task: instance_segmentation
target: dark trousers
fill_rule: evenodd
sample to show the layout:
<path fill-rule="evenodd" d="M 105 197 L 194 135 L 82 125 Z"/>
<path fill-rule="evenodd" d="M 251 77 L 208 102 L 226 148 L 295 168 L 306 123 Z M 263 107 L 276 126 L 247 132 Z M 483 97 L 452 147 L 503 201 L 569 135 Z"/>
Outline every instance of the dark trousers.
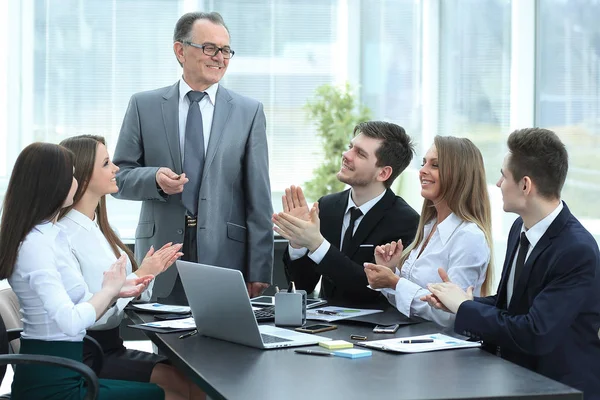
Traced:
<path fill-rule="evenodd" d="M 185 261 L 196 262 L 198 261 L 197 252 L 197 244 L 196 240 L 197 234 L 195 222 L 191 227 L 186 222 L 186 228 L 184 236 L 184 240 L 182 249 L 183 255 L 181 259 Z M 189 305 L 179 274 L 178 274 L 171 292 L 167 297 L 161 298 L 157 298 L 158 302 L 163 304 L 178 305 Z"/>

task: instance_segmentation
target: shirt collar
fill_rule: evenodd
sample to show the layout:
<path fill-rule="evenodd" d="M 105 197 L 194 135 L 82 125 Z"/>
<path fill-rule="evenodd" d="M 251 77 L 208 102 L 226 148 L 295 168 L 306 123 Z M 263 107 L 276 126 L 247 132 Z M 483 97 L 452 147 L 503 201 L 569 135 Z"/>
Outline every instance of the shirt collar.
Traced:
<path fill-rule="evenodd" d="M 60 226 L 49 221 L 46 221 L 35 226 L 34 229 L 38 231 L 44 235 L 48 235 L 49 237 L 54 238 L 60 233 Z"/>
<path fill-rule="evenodd" d="M 559 204 L 552 212 L 529 229 L 527 231 L 523 223 L 523 225 L 520 232 L 525 232 L 527 238 L 530 244 L 530 248 L 533 249 L 537 243 L 545 233 L 549 227 L 556 218 L 563 208 L 563 203 L 561 200 Z"/>
<path fill-rule="evenodd" d="M 383 197 L 385 194 L 387 190 L 384 190 L 381 194 L 363 204 L 362 206 L 358 207 L 361 211 L 364 217 Z M 354 207 L 357 207 L 355 203 L 353 202 L 352 197 L 352 192 L 350 189 L 347 207 L 345 213 L 348 213 L 349 210 Z"/>
<path fill-rule="evenodd" d="M 193 91 L 193 90 L 185 81 L 183 77 L 179 80 L 179 94 L 180 102 L 184 100 L 188 92 Z M 203 91 L 206 92 L 212 105 L 214 106 L 216 99 L 216 95 L 218 88 L 219 83 L 215 83 Z"/>
<path fill-rule="evenodd" d="M 88 231 L 90 231 L 97 226 L 96 222 L 88 217 L 82 213 L 72 208 L 63 218 L 67 218 Z"/>
<path fill-rule="evenodd" d="M 454 213 L 452 213 L 442 221 L 437 227 L 437 231 L 444 246 L 450 238 L 454 232 L 464 221 Z M 425 235 L 426 237 L 429 231 L 430 232 L 432 228 L 435 223 L 436 219 L 435 218 L 426 224 Z"/>

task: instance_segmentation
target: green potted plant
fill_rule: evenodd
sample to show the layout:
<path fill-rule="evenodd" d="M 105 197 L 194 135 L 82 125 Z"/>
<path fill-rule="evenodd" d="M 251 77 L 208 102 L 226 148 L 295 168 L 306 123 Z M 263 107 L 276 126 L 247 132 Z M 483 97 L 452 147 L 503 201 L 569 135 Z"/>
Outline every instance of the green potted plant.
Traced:
<path fill-rule="evenodd" d="M 328 84 L 323 85 L 317 88 L 314 100 L 308 102 L 305 107 L 309 118 L 316 123 L 319 137 L 321 138 L 323 149 L 323 162 L 313 172 L 313 178 L 305 183 L 304 191 L 307 198 L 315 200 L 327 194 L 338 192 L 344 189 L 345 184 L 337 180 L 336 175 L 340 168 L 342 154 L 346 149 L 353 136 L 353 130 L 357 124 L 371 119 L 371 111 L 363 105 L 359 105 L 349 83 L 341 87 Z"/>

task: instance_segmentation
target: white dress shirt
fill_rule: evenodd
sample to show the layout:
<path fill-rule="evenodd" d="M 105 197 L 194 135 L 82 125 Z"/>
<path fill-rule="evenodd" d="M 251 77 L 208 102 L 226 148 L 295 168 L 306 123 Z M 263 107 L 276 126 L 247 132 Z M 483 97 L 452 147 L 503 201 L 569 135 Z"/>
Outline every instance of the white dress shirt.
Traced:
<path fill-rule="evenodd" d="M 96 312 L 93 306 L 87 302 L 92 296 L 79 270 L 69 247 L 68 239 L 57 224 L 45 223 L 36 226 L 26 236 L 19 249 L 14 271 L 8 281 L 20 301 L 23 325 L 22 338 L 52 341 L 82 341 L 85 334 L 85 330 L 96 321 Z"/>
<path fill-rule="evenodd" d="M 529 247 L 526 255 L 525 262 L 536 245 L 552 223 L 563 209 L 563 204 L 561 200 L 556 209 L 533 226 L 528 231 L 523 224 L 520 232 L 524 232 L 529 242 Z M 509 306 L 514 289 L 514 279 L 517 255 L 520 248 L 520 240 L 518 247 L 512 262 L 509 278 L 507 282 L 507 303 Z"/>
<path fill-rule="evenodd" d="M 387 288 L 381 291 L 395 307 L 403 314 L 410 317 L 415 316 L 432 321 L 442 326 L 452 326 L 455 318 L 454 314 L 431 308 L 428 304 L 419 298 L 430 293 L 426 288 L 427 284 L 441 282 L 438 271 L 440 267 L 445 269 L 451 281 L 466 290 L 470 286 L 474 286 L 474 295 L 478 296 L 486 276 L 487 267 L 490 260 L 490 250 L 483 232 L 476 224 L 464 221 L 453 213 L 439 224 L 422 253 L 417 258 L 425 241 L 411 251 L 400 272 L 396 269 L 396 273 L 400 278 L 394 290 Z M 430 221 L 424 228 L 424 238 L 428 237 L 436 221 Z"/>
<path fill-rule="evenodd" d="M 108 242 L 96 222 L 73 208 L 59 222 L 69 239 L 71 250 L 76 259 L 81 273 L 91 293 L 99 292 L 102 287 L 103 275 L 117 259 Z M 133 298 L 119 298 L 115 305 L 107 310 L 103 316 L 89 329 L 93 330 L 107 330 L 119 326 L 124 316 L 124 308 Z M 154 281 L 152 281 L 147 289 L 141 296 L 141 301 L 149 301 Z M 127 279 L 138 278 L 132 271 L 131 261 L 127 258 L 126 270 L 128 275 Z"/>
<path fill-rule="evenodd" d="M 366 214 L 384 197 L 386 190 L 384 190 L 381 194 L 360 206 L 359 208 L 363 214 L 357 218 L 355 222 L 354 229 L 352 233 L 354 235 L 360 223 Z M 331 245 L 325 238 L 323 242 L 313 253 L 309 253 L 308 257 L 317 264 L 319 264 L 325 256 L 329 250 Z M 341 234 L 339 243 L 341 244 L 346 231 L 350 224 L 350 216 L 352 208 L 357 207 L 355 203 L 353 202 L 351 193 L 350 191 L 346 211 L 343 218 Z M 295 249 L 288 245 L 290 260 L 294 261 L 302 257 L 307 253 L 308 249 L 304 248 Z"/>
<path fill-rule="evenodd" d="M 218 83 L 215 83 L 204 91 L 208 94 L 199 103 L 199 107 L 201 112 L 203 125 L 204 149 L 205 155 L 207 150 L 210 136 L 214 112 L 216 98 L 216 94 L 218 89 Z M 183 166 L 185 139 L 185 131 L 190 102 L 187 96 L 188 92 L 194 90 L 184 81 L 183 76 L 179 82 L 179 134 L 181 157 Z"/>

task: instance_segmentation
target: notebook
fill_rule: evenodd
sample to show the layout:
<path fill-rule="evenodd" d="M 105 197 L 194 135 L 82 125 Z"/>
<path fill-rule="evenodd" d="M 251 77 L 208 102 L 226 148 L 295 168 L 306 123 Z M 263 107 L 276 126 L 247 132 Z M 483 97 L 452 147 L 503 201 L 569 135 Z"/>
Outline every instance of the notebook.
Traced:
<path fill-rule="evenodd" d="M 238 270 L 223 268 L 177 260 L 176 265 L 199 333 L 206 336 L 258 348 L 265 349 L 310 345 L 331 339 L 322 336 L 312 335 L 272 326 L 264 325 L 259 326 L 254 315 L 242 273 Z"/>
<path fill-rule="evenodd" d="M 355 343 L 355 345 L 369 348 L 402 353 L 415 353 L 442 350 L 481 347 L 481 342 L 472 342 L 451 337 L 440 333 L 407 337 Z M 431 342 L 423 343 L 401 343 L 410 340 L 431 340 Z"/>

